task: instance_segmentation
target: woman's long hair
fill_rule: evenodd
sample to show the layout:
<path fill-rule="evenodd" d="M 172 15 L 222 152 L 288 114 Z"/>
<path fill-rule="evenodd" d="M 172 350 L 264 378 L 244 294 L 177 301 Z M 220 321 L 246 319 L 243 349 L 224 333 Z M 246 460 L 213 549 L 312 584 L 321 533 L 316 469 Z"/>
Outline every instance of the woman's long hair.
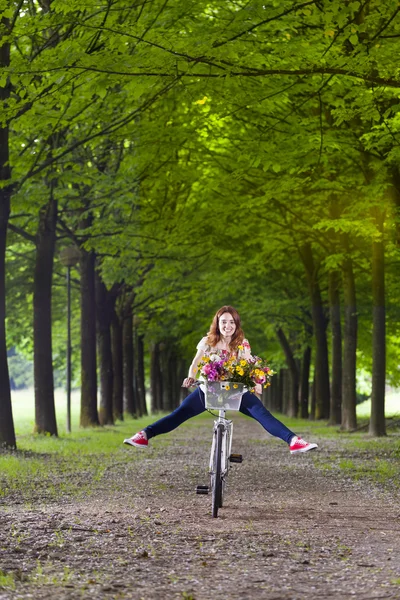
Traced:
<path fill-rule="evenodd" d="M 216 313 L 212 321 L 207 337 L 207 342 L 211 347 L 215 347 L 221 338 L 221 333 L 219 327 L 219 318 L 225 313 L 229 313 L 235 321 L 236 329 L 232 337 L 229 347 L 231 351 L 236 351 L 238 345 L 240 345 L 244 338 L 244 333 L 241 327 L 240 317 L 237 311 L 233 307 L 228 305 L 220 308 Z"/>

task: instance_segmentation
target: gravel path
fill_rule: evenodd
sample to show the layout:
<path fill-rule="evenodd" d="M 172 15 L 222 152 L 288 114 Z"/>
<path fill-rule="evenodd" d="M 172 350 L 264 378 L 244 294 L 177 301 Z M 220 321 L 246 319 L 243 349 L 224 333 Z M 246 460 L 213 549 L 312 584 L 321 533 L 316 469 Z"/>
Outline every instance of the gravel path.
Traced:
<path fill-rule="evenodd" d="M 15 589 L 0 587 L 0 599 L 154 599 L 221 600 L 258 598 L 267 600 L 348 599 L 368 600 L 386 598 L 400 599 L 400 507 L 398 494 L 383 491 L 371 483 L 346 479 L 337 469 L 320 469 L 319 464 L 329 465 L 331 456 L 338 450 L 338 440 L 319 440 L 320 450 L 305 455 L 291 456 L 284 444 L 267 436 L 253 420 L 240 418 L 235 425 L 233 451 L 244 455 L 244 463 L 232 466 L 224 505 L 217 520 L 210 517 L 211 497 L 195 495 L 195 485 L 208 482 L 206 467 L 211 437 L 211 421 L 184 425 L 175 434 L 153 439 L 147 451 L 120 446 L 102 479 L 91 483 L 90 492 L 72 498 L 60 490 L 59 497 L 50 501 L 39 496 L 19 505 L 17 497 L 0 508 L 0 570 L 14 575 Z"/>

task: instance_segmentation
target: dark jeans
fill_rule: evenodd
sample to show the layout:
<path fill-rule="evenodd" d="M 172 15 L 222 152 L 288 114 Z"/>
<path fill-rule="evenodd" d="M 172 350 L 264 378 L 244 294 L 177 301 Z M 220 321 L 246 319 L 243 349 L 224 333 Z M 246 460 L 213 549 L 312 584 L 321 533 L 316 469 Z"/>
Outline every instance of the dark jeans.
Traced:
<path fill-rule="evenodd" d="M 176 428 L 187 420 L 205 411 L 205 404 L 204 393 L 198 388 L 193 392 L 187 396 L 180 406 L 171 413 L 145 428 L 148 440 L 149 439 L 158 435 L 167 433 Z M 242 398 L 240 412 L 257 420 L 270 434 L 279 438 L 288 443 L 295 434 L 276 418 L 266 409 L 257 396 L 247 391 Z"/>

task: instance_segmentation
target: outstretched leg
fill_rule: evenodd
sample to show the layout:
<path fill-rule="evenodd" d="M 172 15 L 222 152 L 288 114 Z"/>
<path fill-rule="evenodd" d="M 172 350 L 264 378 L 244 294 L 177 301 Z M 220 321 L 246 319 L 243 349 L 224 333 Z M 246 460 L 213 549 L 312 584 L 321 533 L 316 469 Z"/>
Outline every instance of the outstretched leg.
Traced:
<path fill-rule="evenodd" d="M 204 393 L 198 388 L 186 397 L 179 407 L 174 410 L 173 412 L 150 425 L 144 429 L 148 439 L 149 439 L 158 435 L 167 433 L 176 428 L 187 420 L 205 411 Z"/>
<path fill-rule="evenodd" d="M 176 408 L 173 412 L 150 425 L 130 438 L 125 439 L 123 443 L 134 446 L 144 448 L 148 446 L 148 440 L 158 435 L 167 433 L 176 428 L 186 420 L 199 414 L 205 410 L 204 394 L 198 387 L 195 391 L 188 395 L 178 408 Z"/>
<path fill-rule="evenodd" d="M 296 434 L 290 430 L 281 422 L 272 415 L 265 407 L 256 395 L 246 391 L 242 398 L 240 412 L 255 419 L 272 435 L 277 437 L 290 444 L 292 438 L 296 437 Z"/>

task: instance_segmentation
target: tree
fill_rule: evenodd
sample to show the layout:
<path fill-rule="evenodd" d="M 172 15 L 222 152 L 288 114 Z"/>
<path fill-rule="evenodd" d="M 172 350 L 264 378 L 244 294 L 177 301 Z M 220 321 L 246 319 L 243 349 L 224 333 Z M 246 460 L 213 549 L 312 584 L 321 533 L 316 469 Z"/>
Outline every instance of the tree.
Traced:
<path fill-rule="evenodd" d="M 0 127 L 0 257 L 0 389 L 0 445 L 15 447 L 16 441 L 12 413 L 7 356 L 5 321 L 6 317 L 5 260 L 7 228 L 10 212 L 10 200 L 12 192 L 12 187 L 10 183 L 11 175 L 9 156 L 9 121 L 2 120 Z M 11 45 L 8 37 L 12 31 L 12 21 L 13 11 L 8 9 L 7 14 L 2 13 L 0 23 L 2 30 L 6 32 L 6 39 L 2 41 L 0 48 L 0 69 L 7 68 L 10 64 L 10 49 Z M 8 77 L 0 81 L 0 101 L 2 106 L 6 106 L 10 98 L 11 86 Z"/>

